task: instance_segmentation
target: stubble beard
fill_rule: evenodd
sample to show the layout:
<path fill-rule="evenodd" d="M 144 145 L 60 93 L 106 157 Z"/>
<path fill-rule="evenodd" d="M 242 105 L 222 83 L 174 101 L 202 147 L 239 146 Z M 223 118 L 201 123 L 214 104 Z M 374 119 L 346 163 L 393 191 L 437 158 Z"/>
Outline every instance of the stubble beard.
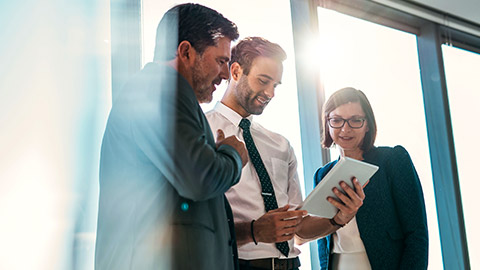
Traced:
<path fill-rule="evenodd" d="M 203 66 L 201 61 L 201 57 L 197 57 L 195 60 L 194 66 L 192 70 L 192 87 L 199 102 L 200 103 L 209 103 L 212 101 L 213 97 L 213 93 L 211 90 L 211 82 L 207 81 L 207 79 L 202 76 Z"/>
<path fill-rule="evenodd" d="M 239 103 L 244 109 L 248 114 L 258 115 L 262 114 L 265 107 L 259 107 L 252 105 L 255 101 L 257 96 L 253 95 L 253 91 L 251 87 L 250 87 L 246 76 L 242 76 L 239 81 L 239 82 L 236 87 L 237 87 L 236 92 L 237 99 Z"/>

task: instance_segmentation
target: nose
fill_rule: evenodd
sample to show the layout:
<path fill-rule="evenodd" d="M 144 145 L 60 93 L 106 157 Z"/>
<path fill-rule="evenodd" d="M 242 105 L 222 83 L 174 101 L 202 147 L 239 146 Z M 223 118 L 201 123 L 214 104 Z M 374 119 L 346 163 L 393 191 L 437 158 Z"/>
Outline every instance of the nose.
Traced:
<path fill-rule="evenodd" d="M 346 131 L 350 131 L 351 129 L 351 128 L 348 123 L 349 122 L 345 121 L 343 127 L 340 129 L 345 132 Z"/>
<path fill-rule="evenodd" d="M 228 64 L 226 63 L 221 66 L 220 74 L 219 75 L 221 79 L 225 80 L 229 79 L 229 74 L 230 76 Z"/>
<path fill-rule="evenodd" d="M 265 95 L 270 99 L 272 99 L 274 97 L 275 93 L 275 88 L 273 84 L 269 84 L 264 92 Z"/>

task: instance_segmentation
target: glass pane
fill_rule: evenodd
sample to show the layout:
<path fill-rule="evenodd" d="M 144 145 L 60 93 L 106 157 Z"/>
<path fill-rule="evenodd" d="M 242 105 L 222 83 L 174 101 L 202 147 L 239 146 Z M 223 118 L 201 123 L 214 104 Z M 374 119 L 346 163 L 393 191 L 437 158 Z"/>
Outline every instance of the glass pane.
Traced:
<path fill-rule="evenodd" d="M 112 100 L 111 93 L 110 0 L 88 1 L 62 1 L 1 1 L 0 6 L 0 26 L 14 25 L 0 29 L 0 130 L 0 269 L 64 270 L 69 269 L 81 270 L 94 269 L 95 234 L 97 221 L 99 158 L 101 142 Z"/>
<path fill-rule="evenodd" d="M 478 159 L 477 155 L 480 151 L 480 144 L 477 143 L 480 126 L 475 124 L 474 120 L 480 113 L 478 102 L 480 99 L 480 79 L 479 75 L 480 65 L 480 55 L 472 52 L 444 45 L 442 45 L 442 50 L 444 59 L 448 93 L 454 138 L 454 142 L 459 176 L 466 230 L 468 247 L 470 256 L 471 269 L 480 269 L 480 257 L 474 256 L 480 249 L 480 233 L 478 229 L 480 226 L 480 220 L 478 216 L 478 196 L 477 192 L 480 188 L 477 169 L 478 163 Z"/>
<path fill-rule="evenodd" d="M 303 171 L 301 145 L 299 117 L 298 110 L 293 42 L 290 7 L 289 1 L 264 0 L 260 1 L 252 0 L 245 0 L 240 2 L 231 0 L 226 1 L 202 0 L 196 2 L 215 9 L 237 24 L 240 34 L 240 39 L 249 36 L 260 36 L 279 44 L 287 52 L 287 59 L 284 63 L 284 69 L 282 83 L 276 88 L 275 97 L 261 116 L 256 117 L 256 121 L 265 127 L 286 137 L 293 147 L 298 161 L 298 172 L 303 195 L 304 191 Z M 172 0 L 143 0 L 143 56 L 144 64 L 152 60 L 155 42 L 156 27 L 163 14 L 171 7 L 180 2 Z M 209 104 L 201 105 L 205 112 L 212 109 L 216 102 L 220 100 L 226 89 L 225 81 L 217 89 L 214 93 L 213 101 Z M 309 244 L 300 246 L 301 253 L 300 258 L 302 264 L 301 269 L 310 269 L 310 257 Z"/>
<path fill-rule="evenodd" d="M 420 76 L 417 53 L 416 39 L 414 35 L 389 28 L 325 9 L 318 8 L 320 38 L 318 48 L 319 57 L 314 60 L 320 64 L 320 72 L 327 98 L 336 90 L 349 86 L 362 90 L 368 97 L 374 110 L 378 128 L 376 146 L 389 146 L 402 145 L 407 149 L 411 156 L 419 175 L 422 185 L 426 204 L 430 242 L 429 255 L 429 269 L 443 269 L 441 254 L 436 208 L 431 170 Z M 338 157 L 338 151 L 334 150 L 331 155 L 334 160 Z"/>

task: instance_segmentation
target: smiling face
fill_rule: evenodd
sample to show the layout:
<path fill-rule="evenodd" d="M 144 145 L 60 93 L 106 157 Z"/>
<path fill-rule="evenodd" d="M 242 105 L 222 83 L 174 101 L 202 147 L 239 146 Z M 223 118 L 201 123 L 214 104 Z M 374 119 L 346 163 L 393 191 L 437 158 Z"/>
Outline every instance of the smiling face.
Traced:
<path fill-rule="evenodd" d="M 242 73 L 239 78 L 234 90 L 235 102 L 235 106 L 234 110 L 244 117 L 246 117 L 251 114 L 257 115 L 261 114 L 273 97 L 276 86 L 280 84 L 283 71 L 283 67 L 281 63 L 271 58 L 260 56 L 254 59 L 248 75 Z"/>
<path fill-rule="evenodd" d="M 341 153 L 346 156 L 354 158 L 361 159 L 362 158 L 363 150 L 361 150 L 361 146 L 363 142 L 365 135 L 368 131 L 368 126 L 365 119 L 363 127 L 356 129 L 351 128 L 347 122 L 340 128 L 333 128 L 329 125 L 329 133 L 334 142 L 340 149 Z M 328 115 L 328 118 L 333 118 L 354 119 L 365 118 L 365 114 L 359 102 L 350 102 L 339 106 Z"/>
<path fill-rule="evenodd" d="M 225 37 L 218 39 L 216 46 L 208 46 L 201 55 L 196 54 L 195 62 L 192 71 L 192 88 L 193 88 L 198 101 L 201 103 L 207 103 L 211 101 L 213 97 L 213 93 L 216 89 L 216 85 L 220 84 L 223 79 L 228 79 L 229 73 L 228 63 L 230 59 L 230 50 L 231 40 Z"/>

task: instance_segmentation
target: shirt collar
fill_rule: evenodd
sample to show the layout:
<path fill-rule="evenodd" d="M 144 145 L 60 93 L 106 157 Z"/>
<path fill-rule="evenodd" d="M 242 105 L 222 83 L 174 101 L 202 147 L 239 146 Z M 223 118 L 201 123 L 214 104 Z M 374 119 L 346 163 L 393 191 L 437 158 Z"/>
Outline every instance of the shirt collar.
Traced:
<path fill-rule="evenodd" d="M 233 124 L 238 127 L 240 122 L 243 118 L 243 117 L 233 110 L 219 101 L 219 102 L 216 103 L 214 110 L 215 110 L 221 114 L 226 118 Z M 249 115 L 251 116 L 246 117 L 252 124 L 253 122 L 253 115 Z"/>

